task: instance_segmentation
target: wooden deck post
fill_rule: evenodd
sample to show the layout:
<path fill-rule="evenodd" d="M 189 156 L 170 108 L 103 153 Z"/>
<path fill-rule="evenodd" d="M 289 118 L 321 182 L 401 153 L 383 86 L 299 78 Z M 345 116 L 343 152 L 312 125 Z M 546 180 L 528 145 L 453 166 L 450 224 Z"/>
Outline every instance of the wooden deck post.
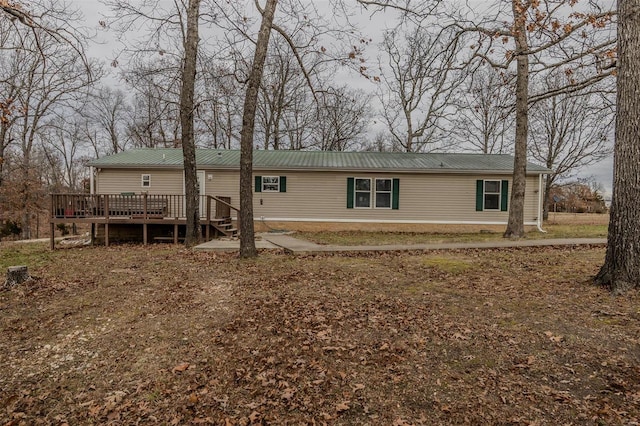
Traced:
<path fill-rule="evenodd" d="M 55 250 L 55 226 L 53 222 L 50 222 L 50 248 L 51 250 Z"/>
<path fill-rule="evenodd" d="M 178 244 L 178 225 L 176 222 L 174 225 L 174 244 Z"/>
<path fill-rule="evenodd" d="M 206 211 L 206 226 L 205 237 L 206 241 L 210 241 L 211 213 L 211 199 L 208 195 L 206 199 L 207 200 Z"/>
<path fill-rule="evenodd" d="M 148 232 L 147 223 L 143 223 L 143 245 L 147 245 Z"/>
<path fill-rule="evenodd" d="M 105 216 L 105 247 L 109 247 L 109 196 L 105 194 L 104 198 Z"/>

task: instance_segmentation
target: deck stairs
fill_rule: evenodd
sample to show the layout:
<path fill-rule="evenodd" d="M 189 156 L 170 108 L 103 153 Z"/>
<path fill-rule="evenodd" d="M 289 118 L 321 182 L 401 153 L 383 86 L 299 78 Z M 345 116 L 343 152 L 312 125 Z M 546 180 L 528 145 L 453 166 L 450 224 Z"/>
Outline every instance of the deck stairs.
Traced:
<path fill-rule="evenodd" d="M 233 227 L 232 221 L 230 217 L 225 217 L 223 218 L 215 218 L 210 220 L 210 224 L 215 230 L 217 235 L 233 238 L 238 238 L 238 229 Z"/>

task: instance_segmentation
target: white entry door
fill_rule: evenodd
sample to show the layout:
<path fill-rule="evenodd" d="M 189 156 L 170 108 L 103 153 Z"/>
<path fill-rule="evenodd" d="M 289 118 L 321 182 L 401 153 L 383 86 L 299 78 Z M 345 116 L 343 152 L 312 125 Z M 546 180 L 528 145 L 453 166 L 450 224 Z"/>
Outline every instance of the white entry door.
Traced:
<path fill-rule="evenodd" d="M 205 171 L 197 171 L 197 177 L 200 197 L 199 198 L 200 202 L 199 203 L 199 211 L 200 217 L 206 216 L 206 204 L 203 197 L 206 193 L 205 186 Z M 183 202 L 183 216 L 186 216 L 186 199 Z M 184 173 L 183 175 L 183 195 L 186 195 Z"/>

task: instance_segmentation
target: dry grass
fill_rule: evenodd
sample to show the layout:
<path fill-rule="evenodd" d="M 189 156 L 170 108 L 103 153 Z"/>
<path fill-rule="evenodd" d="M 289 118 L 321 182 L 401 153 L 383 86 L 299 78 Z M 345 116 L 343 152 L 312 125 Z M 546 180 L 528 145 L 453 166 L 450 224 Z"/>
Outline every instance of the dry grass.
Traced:
<path fill-rule="evenodd" d="M 369 424 L 373 425 L 444 424 L 631 424 L 640 417 L 638 293 L 616 298 L 589 283 L 605 256 L 602 248 L 547 248 L 342 256 L 291 257 L 267 251 L 256 261 L 240 261 L 229 255 L 194 253 L 172 245 L 102 247 L 49 251 L 43 246 L 3 246 L 0 267 L 18 263 L 30 265 L 35 281 L 0 294 L 0 358 L 1 420 L 3 424 Z"/>
<path fill-rule="evenodd" d="M 324 222 L 276 222 L 268 221 L 262 222 L 256 221 L 256 230 L 260 232 L 267 232 L 271 230 L 282 230 L 302 232 L 355 232 L 359 231 L 374 232 L 405 232 L 428 233 L 475 233 L 485 230 L 499 233 L 504 231 L 504 225 L 456 225 L 434 224 L 404 224 L 382 223 L 346 223 Z M 545 224 L 545 228 L 549 225 L 608 225 L 609 214 L 595 214 L 551 213 L 549 219 Z M 536 227 L 528 227 L 529 232 Z"/>
<path fill-rule="evenodd" d="M 320 244 L 343 245 L 349 246 L 356 245 L 411 244 L 462 242 L 493 241 L 501 241 L 505 226 L 470 225 L 398 224 L 328 224 L 305 223 L 299 226 L 286 226 L 292 224 L 279 224 L 282 229 L 297 229 L 296 236 Z M 546 233 L 541 233 L 534 227 L 527 227 L 526 239 L 577 238 L 603 238 L 607 236 L 608 215 L 596 214 L 578 214 L 552 213 L 549 220 L 542 226 Z"/>

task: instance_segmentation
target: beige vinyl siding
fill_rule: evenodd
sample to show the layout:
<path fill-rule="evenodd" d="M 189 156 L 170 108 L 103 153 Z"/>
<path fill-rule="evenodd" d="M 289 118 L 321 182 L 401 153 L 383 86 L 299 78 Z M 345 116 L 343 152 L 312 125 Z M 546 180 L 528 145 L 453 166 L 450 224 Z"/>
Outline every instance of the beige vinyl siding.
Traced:
<path fill-rule="evenodd" d="M 273 170 L 253 173 L 259 176 L 287 176 L 287 193 L 267 192 L 254 193 L 254 215 L 256 219 L 326 220 L 417 221 L 448 222 L 507 223 L 508 212 L 494 211 L 475 212 L 476 179 L 499 180 L 509 179 L 509 192 L 512 188 L 511 179 L 502 175 L 447 175 L 367 173 L 287 172 Z M 357 208 L 347 209 L 346 205 L 347 177 L 370 178 L 398 178 L 400 182 L 399 209 Z M 206 191 L 208 195 L 230 196 L 233 205 L 239 207 L 239 180 L 237 172 L 225 172 L 208 171 L 212 176 L 212 180 L 207 182 Z M 525 222 L 536 222 L 538 215 L 538 176 L 529 176 L 527 180 L 527 187 L 525 197 Z"/>
<path fill-rule="evenodd" d="M 144 192 L 151 194 L 183 194 L 183 179 L 181 170 L 144 170 L 122 169 L 103 169 L 96 175 L 96 192 L 99 194 L 118 194 L 124 192 L 133 192 L 137 194 Z M 150 174 L 150 187 L 142 187 L 141 175 Z"/>
<path fill-rule="evenodd" d="M 407 174 L 397 173 L 304 172 L 300 171 L 264 170 L 254 172 L 254 176 L 287 176 L 287 192 L 254 192 L 254 217 L 258 220 L 262 217 L 269 220 L 366 221 L 460 223 L 507 223 L 509 212 L 493 211 L 475 211 L 476 189 L 476 180 L 509 180 L 509 198 L 512 188 L 511 176 L 502 175 Z M 149 194 L 183 194 L 183 184 L 182 171 L 144 171 L 103 169 L 96 180 L 98 193 L 141 192 L 148 189 Z M 399 209 L 355 208 L 347 210 L 347 181 L 348 177 L 365 178 L 399 178 L 400 184 Z M 205 170 L 205 194 L 213 196 L 226 196 L 231 198 L 231 204 L 239 208 L 239 171 Z M 539 195 L 539 176 L 528 176 L 525 198 L 525 223 L 537 222 Z M 146 173 L 151 174 L 151 187 L 142 189 L 140 175 Z"/>

